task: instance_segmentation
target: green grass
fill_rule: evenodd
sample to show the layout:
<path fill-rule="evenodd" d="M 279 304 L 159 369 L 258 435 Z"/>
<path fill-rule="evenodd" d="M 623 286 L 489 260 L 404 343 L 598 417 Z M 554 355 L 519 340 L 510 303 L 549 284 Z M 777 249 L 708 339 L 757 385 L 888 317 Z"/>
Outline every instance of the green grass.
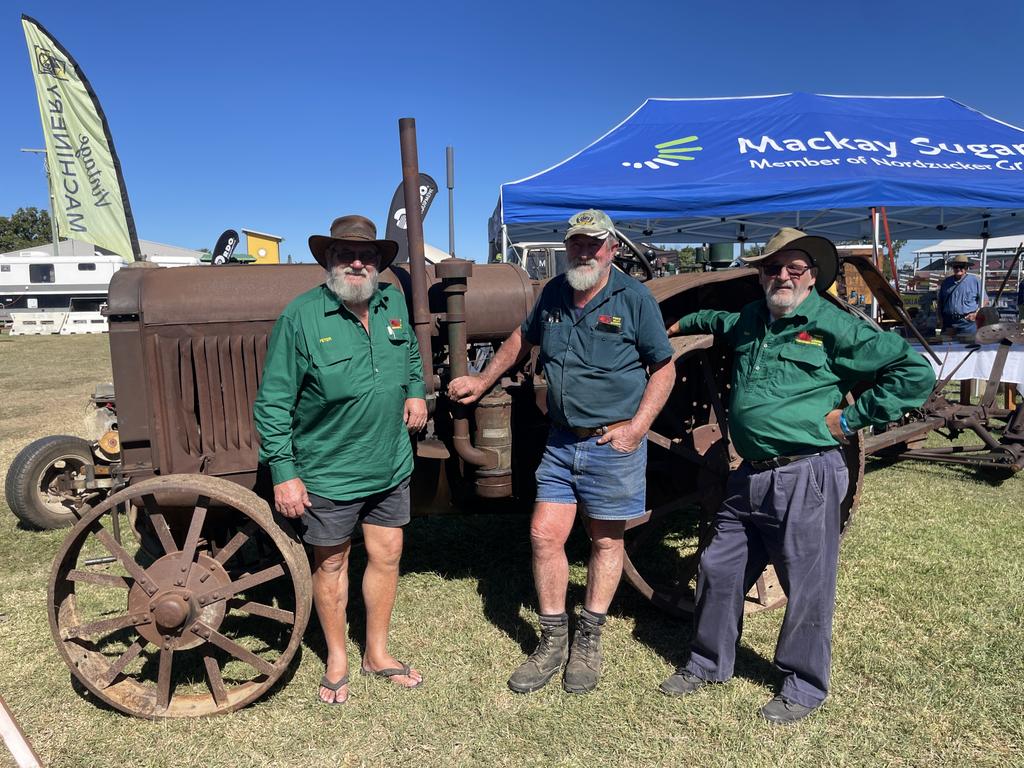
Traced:
<path fill-rule="evenodd" d="M 1023 476 L 995 485 L 971 470 L 916 463 L 870 465 L 860 508 L 842 548 L 836 621 L 832 696 L 819 714 L 788 730 L 769 726 L 755 716 L 779 680 L 770 662 L 781 612 L 747 618 L 736 680 L 681 701 L 658 695 L 657 683 L 684 659 L 690 622 L 663 617 L 624 585 L 615 601 L 605 636 L 606 669 L 599 691 L 587 697 L 571 697 L 554 684 L 531 696 L 516 696 L 506 689 L 504 680 L 536 638 L 526 516 L 491 515 L 420 518 L 410 524 L 392 638 L 393 652 L 414 662 L 428 678 L 424 689 L 405 692 L 355 675 L 347 708 L 319 706 L 313 701 L 325 653 L 314 621 L 287 682 L 263 700 L 234 715 L 199 720 L 150 722 L 124 716 L 76 691 L 49 635 L 45 588 L 51 561 L 66 533 L 22 530 L 6 509 L 0 507 L 0 691 L 47 766 L 198 765 L 234 766 L 466 765 L 919 766 L 1024 766 L 1024 571 Z M 0 338 L 0 471 L 29 441 L 51 433 L 83 434 L 87 398 L 95 383 L 110 380 L 106 337 Z M 586 545 L 573 538 L 571 600 L 581 598 Z M 362 600 L 353 592 L 352 608 L 357 632 Z M 353 642 L 349 660 L 358 664 L 358 648 Z"/>

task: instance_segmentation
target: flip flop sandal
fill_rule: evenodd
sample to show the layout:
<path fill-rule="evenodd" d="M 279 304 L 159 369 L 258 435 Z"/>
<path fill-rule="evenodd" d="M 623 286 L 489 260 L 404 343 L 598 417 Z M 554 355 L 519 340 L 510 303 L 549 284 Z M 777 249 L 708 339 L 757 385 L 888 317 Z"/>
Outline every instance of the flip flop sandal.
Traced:
<path fill-rule="evenodd" d="M 349 675 L 345 674 L 338 681 L 330 681 L 325 673 L 320 682 L 320 686 L 328 689 L 336 693 L 342 687 L 349 683 Z M 348 697 L 342 701 L 326 701 L 320 698 L 318 693 L 317 699 L 321 704 L 330 705 L 342 705 L 347 703 Z"/>
<path fill-rule="evenodd" d="M 397 676 L 409 676 L 411 669 L 410 665 L 404 662 L 399 662 L 403 666 L 396 668 L 389 668 L 378 670 L 370 670 L 361 665 L 360 670 L 361 675 L 390 679 Z M 412 689 L 420 687 L 424 681 L 422 679 L 414 685 L 408 685 L 394 684 L 399 688 Z"/>

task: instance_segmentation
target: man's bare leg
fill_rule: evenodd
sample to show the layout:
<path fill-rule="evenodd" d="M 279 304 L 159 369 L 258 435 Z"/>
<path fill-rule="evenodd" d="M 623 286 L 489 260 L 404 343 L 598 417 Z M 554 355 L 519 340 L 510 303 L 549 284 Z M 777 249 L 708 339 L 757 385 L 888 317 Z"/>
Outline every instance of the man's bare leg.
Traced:
<path fill-rule="evenodd" d="M 590 534 L 592 539 L 591 552 L 588 568 L 587 587 L 584 608 L 596 614 L 606 614 L 620 582 L 624 557 L 623 535 L 626 521 L 590 519 Z"/>
<path fill-rule="evenodd" d="M 532 566 L 540 613 L 548 616 L 566 613 L 566 595 L 568 583 L 568 566 L 565 545 L 575 519 L 576 505 L 537 501 L 531 521 Z"/>
<path fill-rule="evenodd" d="M 403 665 L 387 651 L 388 632 L 396 595 L 400 561 L 403 543 L 403 529 L 399 527 L 388 527 L 364 524 L 362 527 L 368 562 L 363 578 L 362 590 L 366 607 L 366 648 L 362 663 L 366 669 L 375 671 L 398 668 Z M 409 675 L 399 675 L 389 678 L 397 685 L 410 688 L 423 680 L 419 670 L 411 669 Z"/>
<path fill-rule="evenodd" d="M 336 681 L 349 672 L 346 648 L 346 629 L 348 590 L 348 563 L 351 543 L 347 541 L 342 544 L 328 547 L 313 546 L 314 566 L 312 577 L 314 602 L 326 642 L 328 656 L 325 674 L 329 680 Z M 344 685 L 336 692 L 321 686 L 318 694 L 321 700 L 328 703 L 345 701 L 348 696 L 348 686 Z"/>

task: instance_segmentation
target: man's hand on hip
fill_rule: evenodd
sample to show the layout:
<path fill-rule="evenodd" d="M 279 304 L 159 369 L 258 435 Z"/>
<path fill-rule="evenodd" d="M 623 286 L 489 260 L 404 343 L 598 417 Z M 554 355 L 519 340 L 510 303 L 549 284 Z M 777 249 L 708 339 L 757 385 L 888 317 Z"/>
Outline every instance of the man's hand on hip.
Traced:
<path fill-rule="evenodd" d="M 298 478 L 294 478 L 274 485 L 274 502 L 276 510 L 285 517 L 294 518 L 302 516 L 306 508 L 312 506 L 303 481 Z"/>
<path fill-rule="evenodd" d="M 448 386 L 448 397 L 454 401 L 461 404 L 470 404 L 477 401 L 486 392 L 487 388 L 485 381 L 478 376 L 469 375 L 456 378 L 451 381 Z"/>
<path fill-rule="evenodd" d="M 614 427 L 598 438 L 597 444 L 602 445 L 610 442 L 614 450 L 623 453 L 631 453 L 638 448 L 646 432 L 638 430 L 631 421 L 620 426 Z"/>
<path fill-rule="evenodd" d="M 844 444 L 848 442 L 848 436 L 843 432 L 840 420 L 842 413 L 842 409 L 835 409 L 826 414 L 825 421 L 830 432 L 839 442 Z"/>
<path fill-rule="evenodd" d="M 414 434 L 419 432 L 425 427 L 428 416 L 426 401 L 422 398 L 409 398 L 405 400 L 404 411 L 404 422 L 409 432 Z"/>

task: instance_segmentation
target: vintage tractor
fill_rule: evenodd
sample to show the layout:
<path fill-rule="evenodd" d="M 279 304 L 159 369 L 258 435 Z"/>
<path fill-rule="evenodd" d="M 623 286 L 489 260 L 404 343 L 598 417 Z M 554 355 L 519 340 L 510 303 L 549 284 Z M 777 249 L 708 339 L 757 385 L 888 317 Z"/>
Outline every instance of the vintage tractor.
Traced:
<path fill-rule="evenodd" d="M 129 714 L 152 718 L 217 714 L 241 708 L 269 690 L 285 673 L 301 641 L 311 608 L 311 581 L 307 555 L 288 522 L 272 513 L 269 474 L 257 464 L 258 440 L 251 416 L 271 329 L 282 308 L 295 296 L 323 281 L 322 269 L 307 265 L 254 266 L 236 270 L 140 268 L 117 272 L 109 296 L 110 347 L 117 398 L 118 459 L 111 467 L 112 490 L 85 508 L 56 556 L 48 586 L 50 624 L 57 647 L 75 677 L 99 699 Z M 415 441 L 413 515 L 456 510 L 470 514 L 510 508 L 528 512 L 547 427 L 543 410 L 545 383 L 532 358 L 525 360 L 473 408 L 458 407 L 443 396 L 447 381 L 479 364 L 522 321 L 540 287 L 518 266 L 451 259 L 432 267 L 424 264 L 420 217 L 408 219 L 411 262 L 381 276 L 404 291 L 422 354 L 432 420 Z M 728 405 L 731 352 L 704 335 L 673 340 L 676 381 L 672 395 L 649 435 L 648 514 L 628 530 L 626 580 L 656 604 L 673 612 L 689 610 L 697 558 L 731 464 L 738 462 L 729 444 Z M 668 324 L 698 308 L 738 309 L 761 294 L 754 269 L 671 276 L 647 282 Z M 846 449 L 852 485 L 843 506 L 844 521 L 852 513 L 863 477 L 863 451 L 858 437 Z M 785 600 L 768 569 L 749 598 L 752 609 L 770 607 Z M 402 125 L 404 186 L 414 191 L 416 172 L 414 136 Z"/>

